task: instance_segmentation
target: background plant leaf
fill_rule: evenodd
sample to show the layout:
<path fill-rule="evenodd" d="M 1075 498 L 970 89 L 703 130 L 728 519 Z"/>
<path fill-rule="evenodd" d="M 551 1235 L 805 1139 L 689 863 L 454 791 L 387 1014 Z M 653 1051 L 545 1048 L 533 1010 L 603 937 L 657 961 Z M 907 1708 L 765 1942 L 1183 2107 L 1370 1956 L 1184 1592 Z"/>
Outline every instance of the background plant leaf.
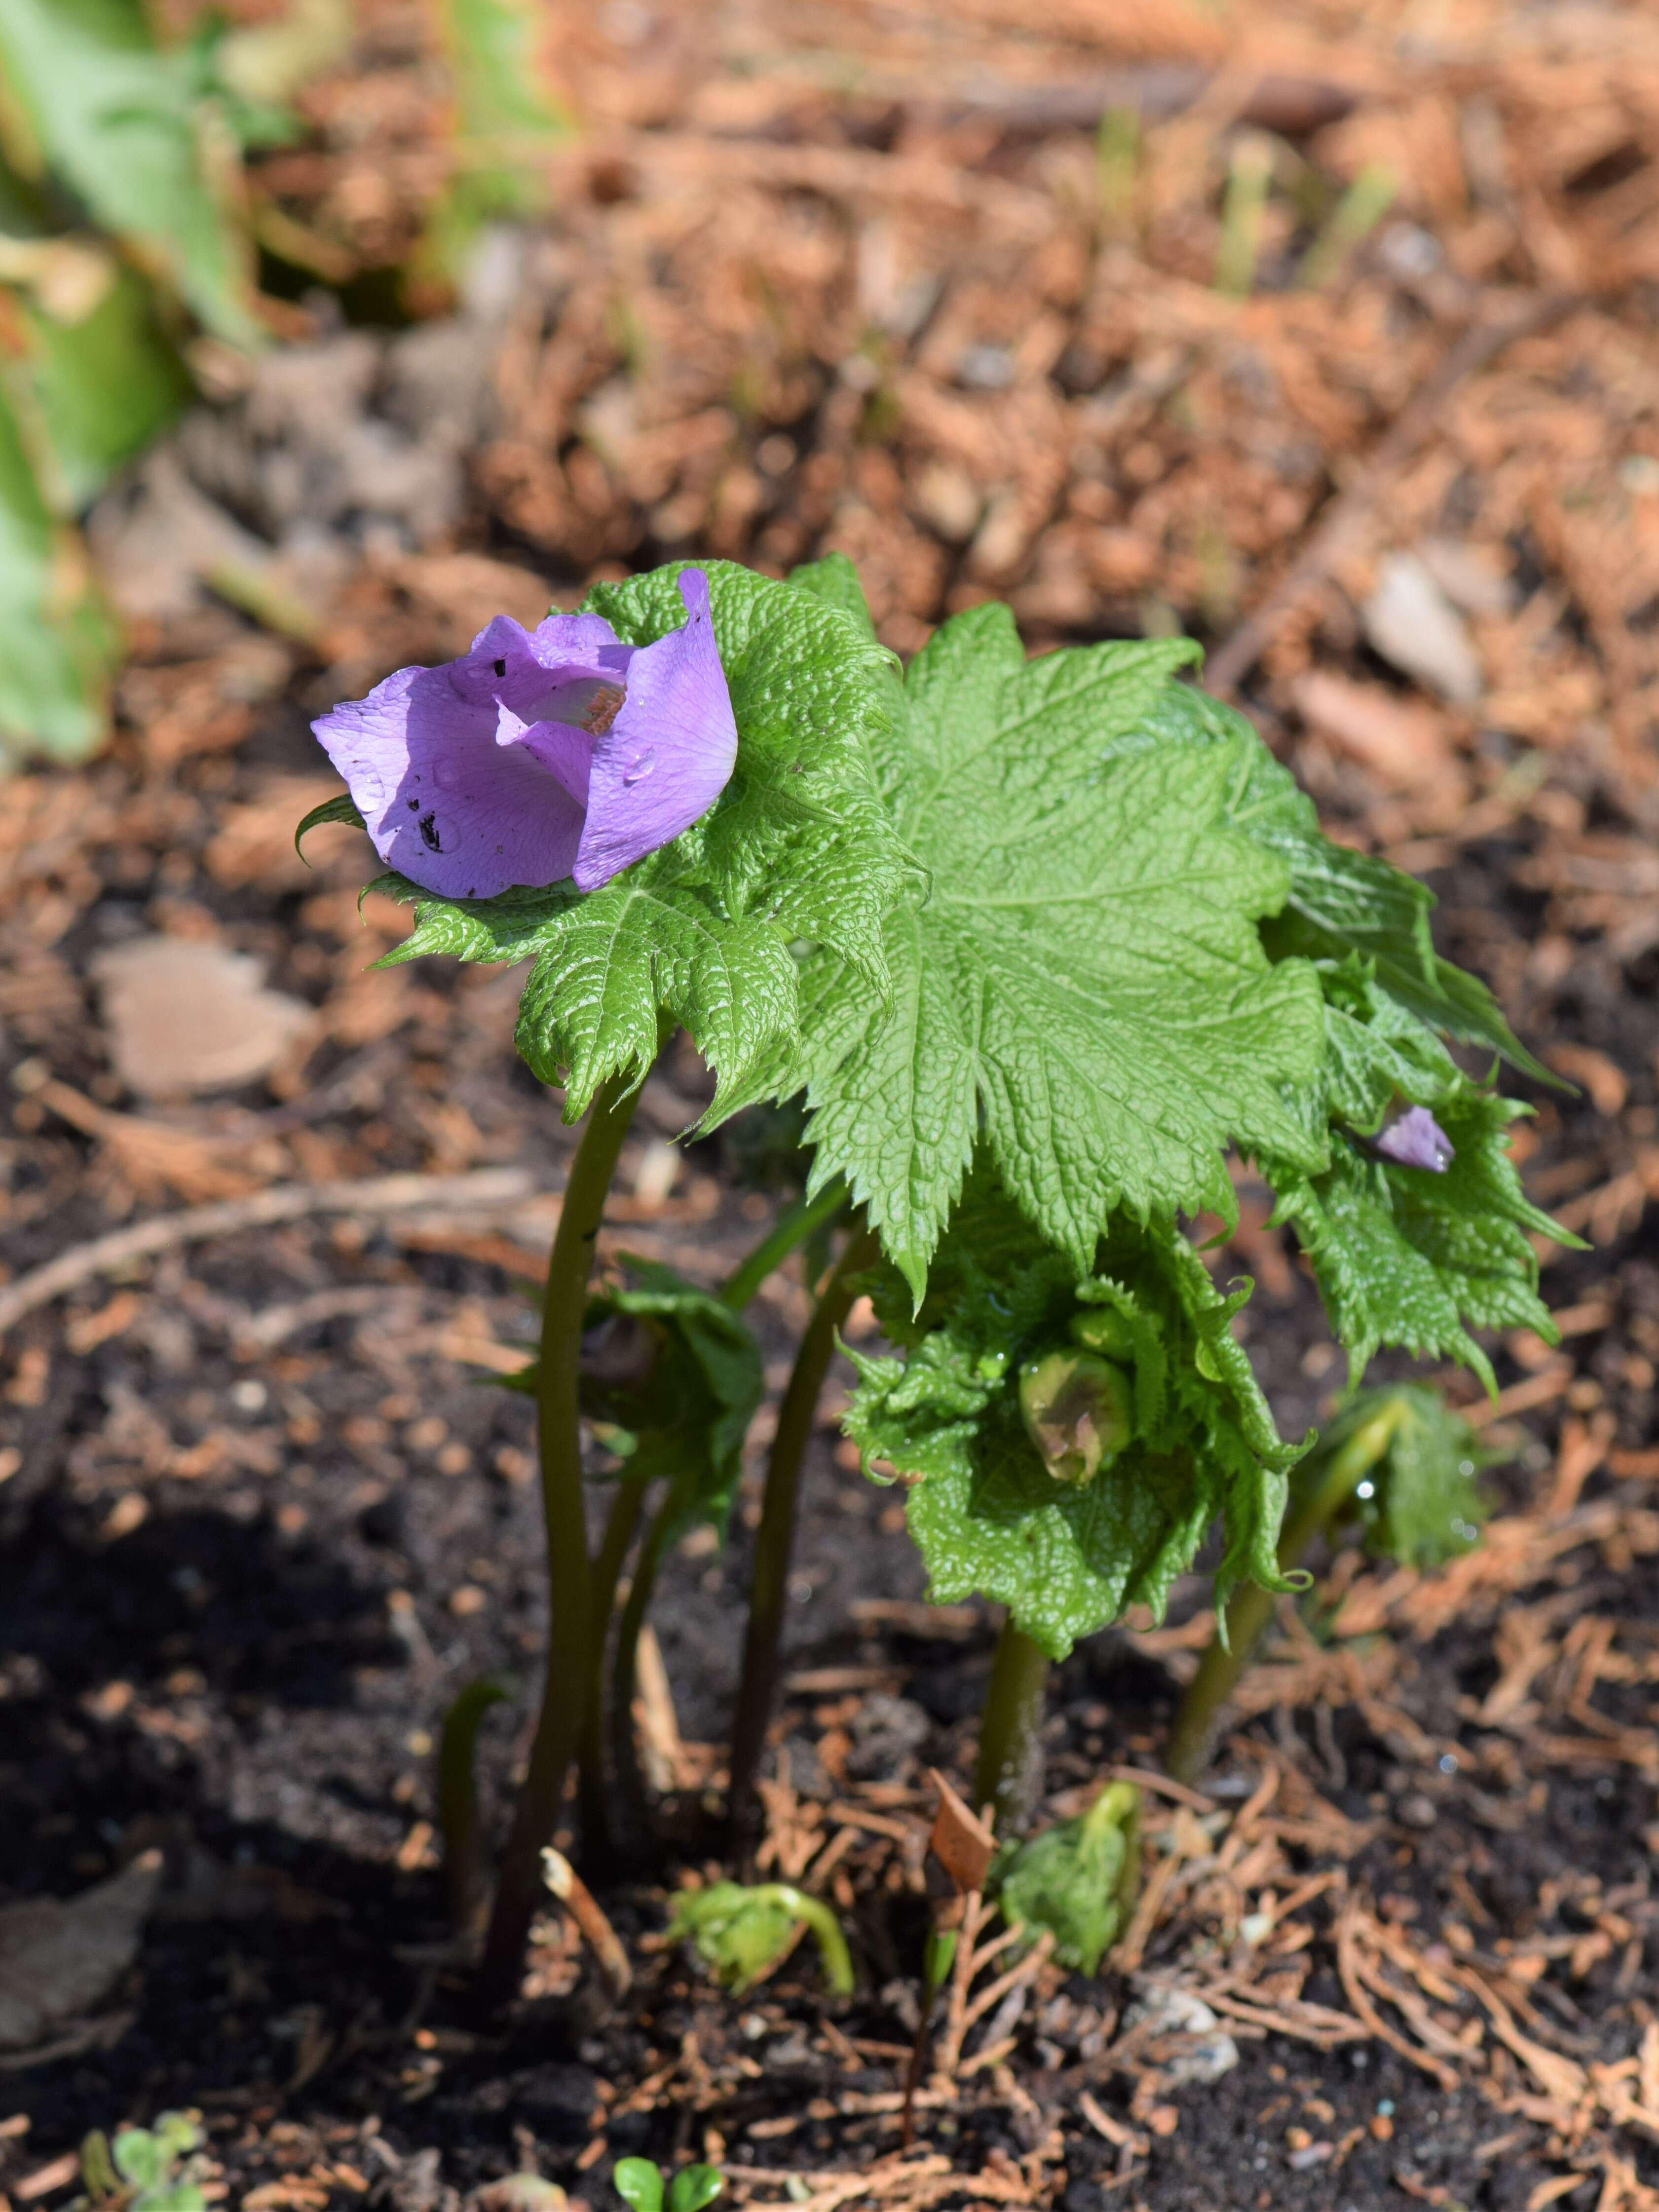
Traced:
<path fill-rule="evenodd" d="M 48 169 L 101 226 L 125 241 L 139 263 L 172 288 L 210 331 L 231 344 L 251 349 L 263 342 L 263 329 L 252 312 L 249 258 L 210 150 L 211 117 L 195 101 L 189 57 L 156 48 L 139 0 L 0 0 L 0 140 L 13 167 L 27 178 Z"/>

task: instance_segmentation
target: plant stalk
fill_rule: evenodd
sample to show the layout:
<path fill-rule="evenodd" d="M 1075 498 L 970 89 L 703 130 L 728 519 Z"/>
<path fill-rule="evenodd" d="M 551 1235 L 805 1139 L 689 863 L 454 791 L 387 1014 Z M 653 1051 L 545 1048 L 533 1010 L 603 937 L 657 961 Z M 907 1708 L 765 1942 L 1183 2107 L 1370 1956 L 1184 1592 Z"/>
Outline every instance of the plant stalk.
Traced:
<path fill-rule="evenodd" d="M 505 1851 L 477 1984 L 477 2002 L 486 2014 L 500 2012 L 516 1990 L 529 1929 L 542 1888 L 540 1851 L 552 1838 L 569 1769 L 578 1748 L 587 1707 L 593 1620 L 580 1443 L 578 1370 L 586 1299 L 606 1196 L 639 1092 L 624 1073 L 600 1085 L 570 1166 L 546 1277 L 538 1370 L 538 1460 L 549 1565 L 550 1612 L 544 1685 L 527 1768 Z"/>
<path fill-rule="evenodd" d="M 835 1352 L 836 1335 L 854 1302 L 855 1278 L 877 1261 L 880 1245 L 873 1230 L 855 1229 L 826 1281 L 800 1344 L 780 1412 L 769 1462 L 753 1566 L 749 1615 L 732 1744 L 728 1826 L 734 1842 L 745 1845 L 758 1809 L 755 1784 L 776 1697 L 783 1622 L 803 1464 L 819 1396 Z"/>
<path fill-rule="evenodd" d="M 632 1858 L 642 1862 L 649 1856 L 651 1828 L 647 1794 L 641 1769 L 633 1715 L 636 1684 L 638 1644 L 670 1534 L 685 1507 L 679 1484 L 672 1482 L 647 1528 L 620 1619 L 611 1668 L 609 1696 L 609 1746 L 623 1832 Z"/>
<path fill-rule="evenodd" d="M 977 1810 L 989 1804 L 994 1808 L 994 1832 L 999 1840 L 1020 1832 L 1034 1813 L 1041 1789 L 1042 1758 L 1041 1739 L 1050 1663 L 1048 1656 L 1007 1617 L 999 1637 L 983 1710 L 974 1785 L 974 1806 Z"/>
<path fill-rule="evenodd" d="M 817 1229 L 830 1223 L 848 1200 L 845 1182 L 838 1176 L 815 1196 L 799 1198 L 781 1213 L 775 1227 L 741 1262 L 719 1294 L 722 1302 L 736 1311 L 744 1310 L 768 1277 Z"/>
<path fill-rule="evenodd" d="M 620 1480 L 592 1574 L 592 1609 L 590 1669 L 578 1772 L 583 1851 L 599 1862 L 609 1856 L 614 1843 L 605 1784 L 605 1659 L 621 1571 L 640 1523 L 649 1483 Z"/>
<path fill-rule="evenodd" d="M 1164 1767 L 1172 1778 L 1190 1784 L 1203 1770 L 1212 1752 L 1224 1709 L 1277 1604 L 1279 1594 L 1252 1582 L 1236 1589 L 1226 1608 L 1227 1641 L 1214 1635 L 1181 1700 L 1165 1751 Z M 1282 1530 L 1277 1559 L 1282 1574 L 1297 1568 L 1313 1542 L 1340 1517 L 1359 1481 L 1387 1453 L 1403 1413 L 1392 1404 L 1350 1437 L 1333 1457 L 1322 1476 L 1292 1508 Z"/>

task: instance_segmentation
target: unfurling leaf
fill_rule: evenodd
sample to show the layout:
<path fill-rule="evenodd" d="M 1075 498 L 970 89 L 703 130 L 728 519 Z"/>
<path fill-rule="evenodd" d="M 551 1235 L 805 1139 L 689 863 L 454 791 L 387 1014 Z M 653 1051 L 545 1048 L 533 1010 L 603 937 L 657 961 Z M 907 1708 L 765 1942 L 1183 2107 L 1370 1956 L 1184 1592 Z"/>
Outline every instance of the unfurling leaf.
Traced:
<path fill-rule="evenodd" d="M 1214 1519 L 1223 1518 L 1228 1543 L 1216 1577 L 1219 1601 L 1242 1577 L 1283 1588 L 1274 1553 L 1290 1471 L 1301 1450 L 1280 1439 L 1231 1322 L 1249 1290 L 1218 1291 L 1197 1255 L 1173 1228 L 1115 1221 L 1097 1248 L 1095 1273 L 1079 1282 L 1064 1256 L 1046 1249 L 995 1188 L 978 1175 L 939 1252 L 921 1316 L 909 1321 L 908 1288 L 895 1274 L 873 1291 L 878 1317 L 904 1348 L 902 1359 L 875 1358 L 849 1349 L 860 1382 L 844 1419 L 868 1473 L 885 1466 L 907 1477 L 906 1517 L 927 1562 L 933 1601 L 953 1603 L 977 1592 L 1007 1605 L 1016 1626 L 1054 1658 L 1139 1601 L 1160 1617 L 1176 1577 L 1187 1570 Z M 1109 1340 L 1125 1384 L 1132 1431 L 1088 1483 L 1057 1481 L 1027 1430 L 1018 1380 L 1022 1363 L 1073 1334 Z"/>
<path fill-rule="evenodd" d="M 1371 1551 L 1406 1565 L 1431 1569 L 1473 1547 L 1489 1509 L 1477 1480 L 1482 1469 L 1500 1462 L 1504 1455 L 1484 1443 L 1472 1425 L 1427 1385 L 1397 1385 L 1358 1391 L 1346 1403 L 1321 1440 L 1321 1455 L 1334 1465 L 1345 1452 L 1364 1457 L 1353 1494 Z"/>
<path fill-rule="evenodd" d="M 1088 1811 L 1018 1846 L 1003 1863 L 997 1893 L 1005 1917 L 1014 1929 L 1050 1931 L 1055 1939 L 1053 1955 L 1060 1966 L 1092 1976 L 1119 1935 L 1133 1905 L 1139 1877 L 1139 1792 L 1132 1784 L 1115 1783 L 1103 1789 Z"/>
<path fill-rule="evenodd" d="M 722 1985 L 741 1995 L 785 1959 L 805 1930 L 810 1929 L 816 1942 L 826 1980 L 836 1995 L 849 1995 L 854 1984 L 851 1963 L 838 1922 L 822 1902 L 787 1884 L 770 1883 L 750 1887 L 724 1881 L 701 1890 L 681 1893 L 674 1900 L 670 1934 L 688 1940 Z"/>

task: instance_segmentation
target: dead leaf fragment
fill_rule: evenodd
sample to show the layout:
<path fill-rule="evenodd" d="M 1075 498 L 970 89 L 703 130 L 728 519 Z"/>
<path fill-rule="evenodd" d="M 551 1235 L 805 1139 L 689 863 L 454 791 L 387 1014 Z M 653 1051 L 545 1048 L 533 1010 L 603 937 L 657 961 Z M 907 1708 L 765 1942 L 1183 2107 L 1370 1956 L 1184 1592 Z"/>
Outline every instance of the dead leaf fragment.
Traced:
<path fill-rule="evenodd" d="M 964 1893 L 981 1890 L 996 1847 L 990 1829 L 965 1803 L 940 1773 L 933 1769 L 930 1778 L 939 1792 L 939 1805 L 930 1838 L 930 1850 L 957 1887 Z"/>
<path fill-rule="evenodd" d="M 160 1850 L 145 1851 L 118 1875 L 71 1899 L 27 1899 L 0 1911 L 0 2051 L 28 2050 L 94 2011 L 110 1994 L 137 1957 L 143 1926 L 161 1883 L 163 1863 Z"/>
<path fill-rule="evenodd" d="M 265 988 L 259 962 L 209 942 L 153 935 L 120 945 L 100 955 L 93 966 L 102 991 L 104 1020 L 115 1071 L 125 1085 L 143 1096 L 159 1097 L 228 1090 L 257 1079 L 274 1066 L 313 1015 L 305 1003 Z"/>
<path fill-rule="evenodd" d="M 1309 724 L 1348 756 L 1394 788 L 1419 791 L 1451 777 L 1460 780 L 1439 715 L 1429 706 L 1401 699 L 1380 685 L 1358 683 L 1322 670 L 1311 670 L 1298 678 L 1291 689 L 1294 703 Z"/>

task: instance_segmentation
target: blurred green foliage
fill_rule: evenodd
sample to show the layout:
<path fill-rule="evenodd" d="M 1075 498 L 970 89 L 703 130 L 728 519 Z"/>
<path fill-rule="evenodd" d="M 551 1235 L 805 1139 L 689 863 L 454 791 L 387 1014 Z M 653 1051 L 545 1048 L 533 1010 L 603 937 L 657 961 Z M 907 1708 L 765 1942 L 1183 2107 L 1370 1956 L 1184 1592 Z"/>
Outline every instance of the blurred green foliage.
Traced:
<path fill-rule="evenodd" d="M 141 0 L 0 0 L 0 765 L 33 755 L 70 763 L 93 753 L 106 735 L 108 685 L 120 651 L 120 632 L 97 591 L 76 526 L 114 471 L 143 451 L 192 398 L 195 371 L 256 353 L 268 340 L 258 302 L 242 161 L 248 150 L 304 137 L 291 102 L 307 82 L 342 58 L 356 27 L 352 0 L 295 0 L 270 21 L 233 26 L 208 10 L 188 38 L 160 45 Z M 534 211 L 546 149 L 564 126 L 538 83 L 534 0 L 430 0 L 434 36 L 448 60 L 455 92 L 451 182 L 430 215 L 425 272 L 453 275 L 483 222 Z"/>

